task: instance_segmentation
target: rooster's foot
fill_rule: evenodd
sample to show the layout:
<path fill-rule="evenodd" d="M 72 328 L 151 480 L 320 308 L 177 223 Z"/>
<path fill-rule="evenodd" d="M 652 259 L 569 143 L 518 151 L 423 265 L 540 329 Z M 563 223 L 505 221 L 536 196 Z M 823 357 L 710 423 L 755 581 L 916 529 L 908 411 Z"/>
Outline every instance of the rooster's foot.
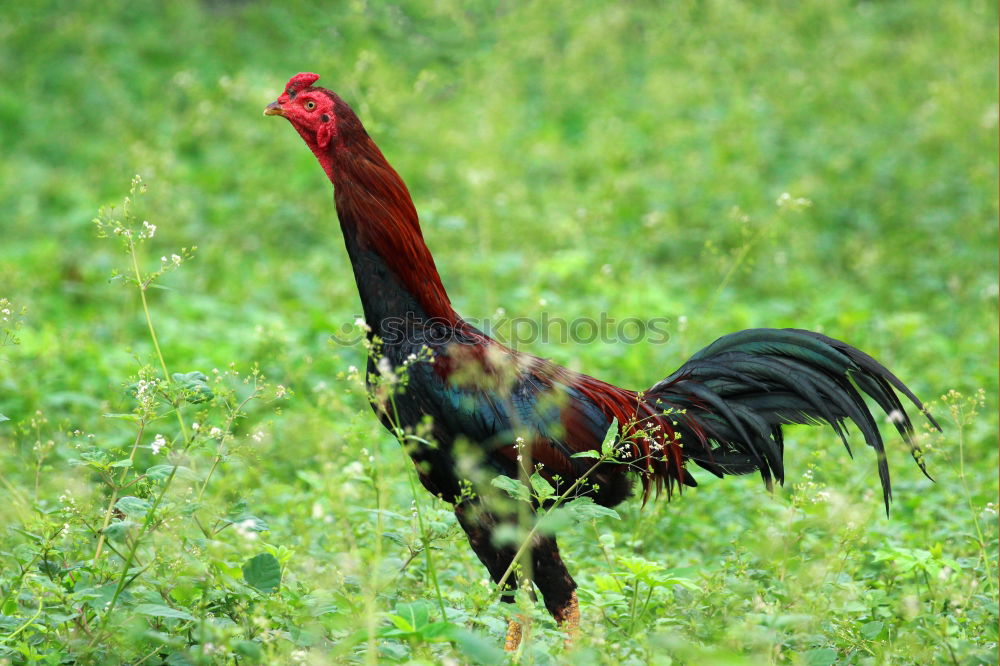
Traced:
<path fill-rule="evenodd" d="M 522 636 L 522 626 L 517 619 L 510 619 L 504 645 L 505 651 L 512 652 L 517 650 L 520 644 Z"/>
<path fill-rule="evenodd" d="M 570 647 L 575 641 L 578 635 L 581 616 L 579 606 L 578 598 L 574 590 L 565 606 L 557 611 L 554 616 L 558 624 L 566 632 L 565 646 Z"/>

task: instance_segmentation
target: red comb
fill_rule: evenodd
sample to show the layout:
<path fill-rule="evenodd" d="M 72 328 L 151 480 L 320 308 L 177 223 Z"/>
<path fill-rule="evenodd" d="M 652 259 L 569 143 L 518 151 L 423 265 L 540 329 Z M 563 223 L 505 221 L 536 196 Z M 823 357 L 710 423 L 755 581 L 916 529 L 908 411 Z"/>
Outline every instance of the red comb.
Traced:
<path fill-rule="evenodd" d="M 306 87 L 310 86 L 320 78 L 317 74 L 309 72 L 305 72 L 297 74 L 290 79 L 286 85 L 285 92 L 290 95 L 294 95 L 301 87 Z"/>

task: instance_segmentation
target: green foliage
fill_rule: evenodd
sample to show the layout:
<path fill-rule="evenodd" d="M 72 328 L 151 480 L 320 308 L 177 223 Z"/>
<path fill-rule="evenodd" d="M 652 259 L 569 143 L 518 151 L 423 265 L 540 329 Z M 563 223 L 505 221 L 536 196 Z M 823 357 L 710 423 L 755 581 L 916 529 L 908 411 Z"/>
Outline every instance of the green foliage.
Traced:
<path fill-rule="evenodd" d="M 261 553 L 247 561 L 242 568 L 244 580 L 252 587 L 265 594 L 269 593 L 277 589 L 280 583 L 281 574 L 280 565 L 275 557 L 269 553 Z"/>
<path fill-rule="evenodd" d="M 722 333 L 757 325 L 819 329 L 871 352 L 932 403 L 946 433 L 920 433 L 934 484 L 922 477 L 894 436 L 888 437 L 895 499 L 890 520 L 881 515 L 871 452 L 847 459 L 831 432 L 793 427 L 785 440 L 789 484 L 769 496 L 756 480 L 703 476 L 672 503 L 622 504 L 613 519 L 584 502 L 565 503 L 525 529 L 558 529 L 563 556 L 579 582 L 584 626 L 571 655 L 545 611 L 521 595 L 516 611 L 529 621 L 519 663 L 994 664 L 997 644 L 997 20 L 995 4 L 967 2 L 635 3 L 400 3 L 85 2 L 6 3 L 0 11 L 0 211 L 0 487 L 0 659 L 13 663 L 504 663 L 499 647 L 509 615 L 446 505 L 423 492 L 401 447 L 420 432 L 388 437 L 371 413 L 361 375 L 364 351 L 327 342 L 360 312 L 326 180 L 286 123 L 259 115 L 293 73 L 312 69 L 351 103 L 410 188 L 457 310 L 480 319 L 494 314 L 671 318 L 667 344 L 535 344 L 528 349 L 622 386 L 647 387 Z M 506 489 L 522 500 L 565 493 L 529 476 Z M 126 204 L 117 203 L 137 172 Z"/>

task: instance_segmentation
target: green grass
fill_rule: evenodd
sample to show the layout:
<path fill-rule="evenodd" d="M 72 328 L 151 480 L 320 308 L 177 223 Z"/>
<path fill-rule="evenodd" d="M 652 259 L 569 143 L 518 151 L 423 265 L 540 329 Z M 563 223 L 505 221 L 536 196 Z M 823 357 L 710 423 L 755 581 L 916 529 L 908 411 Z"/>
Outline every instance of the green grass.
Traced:
<path fill-rule="evenodd" d="M 0 11 L 0 295 L 13 311 L 0 337 L 0 426 L 0 660 L 12 663 L 307 663 L 495 661 L 508 617 L 445 504 L 410 488 L 411 463 L 370 412 L 351 366 L 363 367 L 363 349 L 331 346 L 328 335 L 361 312 L 328 187 L 314 159 L 286 123 L 260 116 L 295 71 L 315 71 L 353 105 L 412 191 L 429 243 L 458 312 L 481 319 L 500 309 L 517 316 L 670 318 L 668 343 L 528 345 L 528 349 L 622 386 L 646 388 L 722 333 L 755 326 L 811 328 L 848 341 L 880 358 L 933 406 L 946 431 L 927 440 L 931 484 L 893 437 L 890 454 L 896 500 L 889 520 L 882 514 L 873 457 L 859 442 L 852 462 L 830 431 L 797 427 L 787 436 L 788 485 L 769 495 L 754 478 L 704 481 L 675 501 L 621 506 L 621 520 L 589 520 L 561 531 L 562 552 L 581 587 L 584 630 L 572 656 L 539 606 L 519 663 L 995 664 L 997 645 L 997 17 L 995 4 L 982 2 L 598 3 L 343 2 L 321 11 L 308 3 L 215 2 L 7 3 Z M 92 221 L 99 207 L 120 203 L 137 173 L 150 188 L 133 209 L 158 232 L 136 247 L 139 272 L 147 275 L 184 247 L 198 249 L 145 293 L 164 358 L 157 357 L 136 287 L 111 275 L 134 271 L 120 238 L 99 238 Z M 191 371 L 187 388 L 144 403 L 135 383 L 161 377 Z M 168 480 L 162 469 L 122 487 L 168 459 L 186 468 Z M 800 211 L 776 205 L 785 192 L 812 202 Z M 451 626 L 442 629 L 434 573 Z M 98 537 L 105 516 L 117 527 Z"/>

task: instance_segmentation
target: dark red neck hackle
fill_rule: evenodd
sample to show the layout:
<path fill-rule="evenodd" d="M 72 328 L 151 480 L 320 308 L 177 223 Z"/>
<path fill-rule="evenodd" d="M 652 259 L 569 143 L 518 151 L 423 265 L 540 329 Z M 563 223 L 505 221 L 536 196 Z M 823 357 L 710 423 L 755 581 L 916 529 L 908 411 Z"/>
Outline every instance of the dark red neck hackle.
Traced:
<path fill-rule="evenodd" d="M 461 320 L 452 308 L 431 255 L 423 239 L 416 210 L 405 184 L 364 129 L 359 119 L 346 103 L 331 91 L 320 89 L 332 100 L 336 139 L 328 142 L 320 141 L 314 129 L 294 120 L 292 124 L 316 156 L 335 188 L 338 213 L 345 230 L 361 248 L 376 253 L 396 276 L 402 288 L 409 293 L 429 317 L 442 319 L 456 326 Z M 302 72 L 290 78 L 278 102 L 288 105 L 300 93 L 311 87 L 320 77 L 316 73 Z"/>

